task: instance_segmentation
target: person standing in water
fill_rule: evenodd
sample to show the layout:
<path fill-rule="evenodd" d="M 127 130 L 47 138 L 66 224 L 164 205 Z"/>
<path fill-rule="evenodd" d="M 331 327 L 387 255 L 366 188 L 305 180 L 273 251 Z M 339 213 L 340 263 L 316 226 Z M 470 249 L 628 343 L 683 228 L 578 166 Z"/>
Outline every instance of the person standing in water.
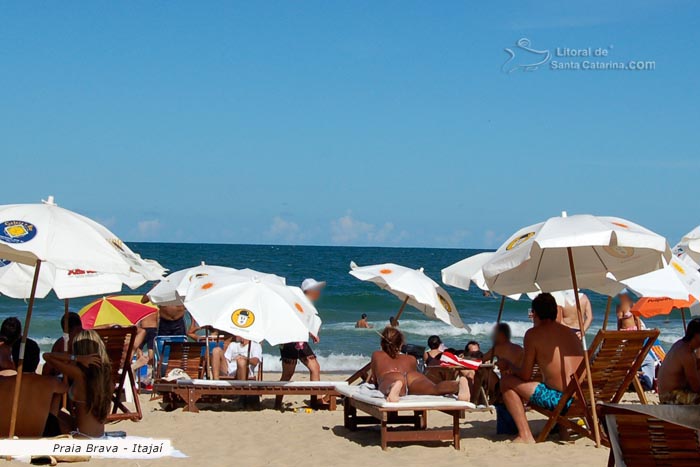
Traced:
<path fill-rule="evenodd" d="M 310 381 L 320 381 L 320 366 L 315 354 L 307 342 L 293 342 L 291 343 L 283 344 L 280 349 L 282 364 L 282 373 L 280 381 L 290 381 L 295 372 L 298 360 L 305 365 L 309 371 L 310 375 Z M 308 299 L 313 303 L 317 302 L 320 299 L 322 290 L 327 286 L 325 281 L 320 282 L 308 277 L 301 283 L 301 289 Z M 283 396 L 276 396 L 275 409 L 282 409 Z M 319 337 L 309 334 L 314 343 L 319 343 Z M 311 403 L 312 406 L 317 404 L 316 396 L 311 396 Z"/>
<path fill-rule="evenodd" d="M 361 328 L 368 329 L 373 327 L 368 321 L 367 316 L 364 312 L 361 316 L 360 320 L 356 321 L 355 328 Z"/>

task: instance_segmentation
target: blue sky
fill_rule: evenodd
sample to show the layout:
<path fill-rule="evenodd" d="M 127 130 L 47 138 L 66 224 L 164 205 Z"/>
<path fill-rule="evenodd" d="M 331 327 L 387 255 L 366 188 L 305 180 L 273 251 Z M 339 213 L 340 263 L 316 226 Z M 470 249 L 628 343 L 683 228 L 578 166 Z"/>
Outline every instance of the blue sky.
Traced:
<path fill-rule="evenodd" d="M 99 219 L 126 240 L 249 243 L 493 247 L 518 228 L 566 211 L 625 217 L 666 235 L 671 243 L 700 222 L 695 199 L 700 163 L 698 153 L 700 5 L 693 1 L 565 2 L 420 2 L 398 1 L 334 2 L 171 2 L 141 2 L 1 3 L 0 10 L 0 146 L 3 192 L 0 203 L 34 202 L 52 193 L 61 205 Z M 550 62 L 533 71 L 504 72 L 502 67 L 520 38 L 530 39 L 531 48 L 555 53 L 557 47 L 608 49 L 604 62 L 654 61 L 655 70 L 552 70 Z"/>

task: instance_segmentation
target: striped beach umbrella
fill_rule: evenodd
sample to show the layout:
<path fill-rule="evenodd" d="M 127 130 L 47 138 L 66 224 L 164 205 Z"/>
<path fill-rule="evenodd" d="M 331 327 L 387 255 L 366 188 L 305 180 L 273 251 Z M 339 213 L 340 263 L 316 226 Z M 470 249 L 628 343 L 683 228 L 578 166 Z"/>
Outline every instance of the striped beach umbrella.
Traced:
<path fill-rule="evenodd" d="M 79 314 L 85 329 L 91 329 L 97 326 L 106 325 L 130 326 L 136 323 L 142 319 L 158 311 L 157 307 L 151 303 L 141 304 L 141 295 L 126 295 L 122 296 L 114 296 L 104 297 L 91 303 L 80 310 Z"/>

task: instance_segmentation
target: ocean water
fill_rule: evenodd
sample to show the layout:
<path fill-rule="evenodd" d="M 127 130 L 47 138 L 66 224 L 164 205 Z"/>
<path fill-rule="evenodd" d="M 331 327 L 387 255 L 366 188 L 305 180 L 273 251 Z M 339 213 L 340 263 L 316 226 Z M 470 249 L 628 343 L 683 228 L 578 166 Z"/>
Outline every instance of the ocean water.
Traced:
<path fill-rule="evenodd" d="M 290 285 L 299 285 L 304 278 L 309 277 L 329 282 L 324 294 L 317 307 L 323 321 L 320 344 L 312 344 L 324 371 L 354 371 L 366 363 L 370 354 L 379 347 L 379 338 L 375 330 L 355 329 L 354 324 L 362 313 L 366 313 L 376 329 L 381 329 L 401 305 L 397 298 L 372 284 L 360 281 L 348 274 L 350 261 L 355 261 L 359 265 L 393 262 L 413 268 L 424 267 L 426 273 L 440 284 L 440 269 L 484 250 L 455 249 L 294 246 L 133 243 L 129 246 L 146 258 L 153 258 L 172 271 L 194 266 L 203 261 L 209 264 L 243 268 L 247 267 L 284 276 Z M 467 328 L 457 329 L 436 321 L 429 320 L 416 310 L 407 307 L 400 321 L 409 343 L 424 345 L 430 335 L 439 334 L 448 347 L 463 348 L 469 340 L 475 340 L 489 348 L 489 335 L 497 317 L 500 299 L 484 296 L 475 286 L 469 291 L 445 287 L 451 295 Z M 63 302 L 50 294 L 46 299 L 37 300 L 29 334 L 46 350 L 61 335 L 60 318 L 63 312 Z M 507 300 L 502 319 L 511 325 L 515 341 L 521 342 L 524 334 L 532 324 L 528 319 L 529 299 Z M 646 320 L 647 326 L 662 329 L 661 344 L 667 347 L 682 336 L 682 324 L 679 312 L 668 316 Z M 17 315 L 23 322 L 27 307 L 24 301 L 0 297 L 0 319 Z M 589 338 L 602 326 L 606 297 L 589 292 L 594 312 L 594 321 Z M 279 352 L 265 343 L 264 347 L 266 371 L 280 370 Z M 71 311 L 77 311 L 96 297 L 71 300 Z M 152 286 L 147 284 L 134 292 L 126 288 L 121 293 L 144 293 Z"/>

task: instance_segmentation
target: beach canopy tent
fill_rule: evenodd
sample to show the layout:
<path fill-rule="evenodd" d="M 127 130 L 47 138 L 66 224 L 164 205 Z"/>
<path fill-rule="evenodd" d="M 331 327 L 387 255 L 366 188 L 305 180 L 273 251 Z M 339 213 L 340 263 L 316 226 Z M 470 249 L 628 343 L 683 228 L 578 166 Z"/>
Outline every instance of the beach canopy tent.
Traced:
<path fill-rule="evenodd" d="M 62 271 L 88 271 L 95 274 L 115 275 L 120 278 L 130 278 L 135 273 L 147 278 L 155 277 L 159 270 L 157 263 L 145 261 L 124 244 L 119 238 L 105 227 L 87 217 L 57 206 L 51 196 L 41 204 L 17 204 L 0 206 L 0 257 L 5 268 L 12 262 L 30 266 L 33 274 L 28 295 L 28 307 L 21 340 L 9 433 L 11 438 L 15 430 L 24 356 L 24 350 L 30 326 L 34 302 L 41 278 L 49 282 L 50 278 L 62 277 Z"/>
<path fill-rule="evenodd" d="M 284 286 L 286 282 L 284 278 L 273 274 L 264 273 L 249 269 L 237 269 L 223 266 L 209 265 L 202 261 L 200 265 L 193 267 L 173 272 L 163 279 L 147 294 L 152 303 L 159 305 L 182 305 L 186 297 L 187 291 L 193 281 L 201 277 L 206 277 L 210 275 L 224 275 L 228 274 L 251 278 L 256 277 L 262 280 L 275 282 Z"/>
<path fill-rule="evenodd" d="M 591 215 L 577 215 L 569 216 L 564 212 L 561 217 L 555 217 L 519 230 L 508 239 L 483 266 L 484 276 L 488 287 L 495 292 L 507 295 L 540 291 L 547 292 L 584 288 L 593 289 L 604 286 L 611 280 L 623 280 L 660 269 L 671 259 L 671 251 L 665 238 L 639 225 L 618 217 L 598 217 Z M 578 293 L 574 294 L 580 328 L 585 327 Z M 588 356 L 585 335 L 581 335 L 586 371 L 590 373 L 590 362 Z M 594 410 L 596 444 L 600 446 L 600 434 Z M 590 399 L 594 400 L 592 380 L 587 383 Z"/>
<path fill-rule="evenodd" d="M 285 285 L 268 275 L 259 277 L 230 274 L 220 274 L 200 277 L 193 280 L 186 293 L 184 305 L 199 325 L 206 326 L 256 342 L 267 341 L 271 346 L 292 342 L 306 342 L 310 334 L 317 337 L 321 324 L 317 310 L 299 288 Z"/>
<path fill-rule="evenodd" d="M 423 269 L 413 269 L 393 263 L 387 263 L 360 267 L 351 261 L 349 273 L 360 280 L 371 282 L 396 296 L 403 302 L 396 317 L 398 321 L 407 304 L 414 307 L 430 318 L 442 321 L 457 328 L 465 328 L 463 322 L 451 297 L 443 288 L 424 273 Z"/>
<path fill-rule="evenodd" d="M 155 305 L 148 303 L 141 303 L 142 295 L 121 295 L 113 296 L 103 297 L 83 307 L 78 313 L 81 318 L 82 324 L 85 329 L 92 329 L 99 326 L 108 325 L 115 325 L 125 327 L 134 325 L 146 317 L 155 313 L 159 310 Z"/>

